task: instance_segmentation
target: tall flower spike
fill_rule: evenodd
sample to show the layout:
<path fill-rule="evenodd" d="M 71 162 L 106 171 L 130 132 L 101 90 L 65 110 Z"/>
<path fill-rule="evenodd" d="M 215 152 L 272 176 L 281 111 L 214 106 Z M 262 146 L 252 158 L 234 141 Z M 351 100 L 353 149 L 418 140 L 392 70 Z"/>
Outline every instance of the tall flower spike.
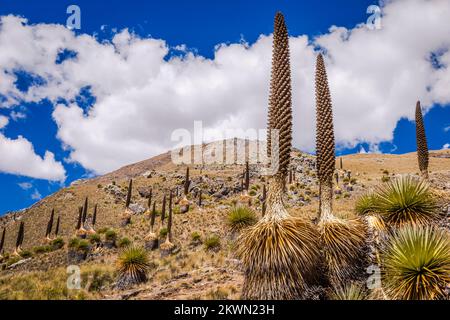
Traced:
<path fill-rule="evenodd" d="M 57 220 L 54 235 L 55 233 L 55 237 L 57 237 L 59 233 L 60 223 L 60 216 L 58 216 Z"/>
<path fill-rule="evenodd" d="M 278 133 L 278 148 L 276 148 L 276 143 L 270 138 L 270 145 L 272 149 L 268 150 L 272 164 L 278 162 L 278 172 L 274 174 L 269 184 L 267 203 L 267 219 L 288 217 L 288 215 L 283 203 L 282 196 L 285 186 L 285 179 L 287 175 L 290 159 L 292 135 L 292 108 L 289 43 L 288 34 L 283 15 L 277 12 L 274 25 L 272 66 L 271 87 L 271 91 L 269 101 L 268 124 L 269 124 L 268 133 L 272 138 L 272 133 Z M 273 153 L 274 150 L 278 150 L 278 155 Z"/>
<path fill-rule="evenodd" d="M 335 169 L 335 148 L 332 107 L 330 91 L 328 85 L 327 75 L 322 54 L 317 55 L 316 70 L 316 127 L 316 149 L 317 173 L 320 185 L 320 219 L 327 219 L 331 217 L 332 213 L 332 194 L 333 196 L 332 183 L 333 176 Z"/>
<path fill-rule="evenodd" d="M 53 227 L 54 215 L 55 211 L 56 210 L 52 209 L 51 214 L 49 220 L 47 224 L 46 234 L 45 237 L 48 238 L 49 238 L 50 235 Z"/>
<path fill-rule="evenodd" d="M 3 229 L 2 236 L 0 239 L 0 256 L 1 256 L 4 246 L 5 240 L 6 230 L 5 226 Z"/>
<path fill-rule="evenodd" d="M 267 153 L 271 162 L 271 168 L 279 168 L 269 179 L 267 198 L 263 203 L 266 208 L 266 214 L 254 225 L 242 232 L 237 241 L 236 255 L 241 259 L 245 274 L 242 295 L 243 299 L 273 299 L 277 300 L 292 299 L 300 299 L 305 291 L 305 283 L 309 281 L 316 270 L 319 254 L 319 238 L 317 232 L 310 222 L 300 218 L 290 216 L 284 206 L 283 197 L 290 158 L 292 133 L 292 121 L 291 88 L 288 35 L 283 15 L 277 12 L 275 19 L 273 40 L 272 73 L 270 89 L 268 120 L 268 148 Z M 278 135 L 278 141 L 272 139 Z"/>
<path fill-rule="evenodd" d="M 128 208 L 131 202 L 132 190 L 132 184 L 133 180 L 131 179 L 130 179 L 127 193 L 126 204 L 126 208 Z"/>
<path fill-rule="evenodd" d="M 416 105 L 415 117 L 416 123 L 416 132 L 417 152 L 419 167 L 422 177 L 426 180 L 428 180 L 428 171 L 429 155 L 427 141 L 426 137 L 425 130 L 421 108 L 420 101 L 418 101 Z"/>
<path fill-rule="evenodd" d="M 97 218 L 97 203 L 94 207 L 94 210 L 92 220 L 92 226 L 95 226 Z"/>
<path fill-rule="evenodd" d="M 82 216 L 82 222 L 85 223 L 87 218 L 88 206 L 88 197 L 86 197 L 85 200 L 83 207 Z"/>

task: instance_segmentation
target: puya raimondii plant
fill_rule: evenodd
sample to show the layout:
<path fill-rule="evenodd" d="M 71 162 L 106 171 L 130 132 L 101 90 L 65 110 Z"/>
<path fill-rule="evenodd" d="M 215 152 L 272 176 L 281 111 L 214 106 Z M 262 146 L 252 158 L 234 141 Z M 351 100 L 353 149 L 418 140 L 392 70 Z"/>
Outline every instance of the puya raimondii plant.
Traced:
<path fill-rule="evenodd" d="M 277 13 L 275 17 L 273 40 L 272 73 L 270 89 L 268 120 L 268 156 L 273 163 L 278 162 L 278 172 L 272 175 L 269 180 L 266 204 L 266 212 L 263 218 L 240 235 L 237 242 L 237 254 L 243 263 L 245 277 L 242 295 L 243 299 L 299 299 L 302 295 L 306 282 L 313 276 L 319 255 L 319 247 L 318 234 L 310 223 L 302 219 L 291 217 L 285 208 L 283 200 L 287 170 L 289 165 L 292 139 L 292 117 L 289 42 L 288 33 L 284 18 L 281 13 Z M 276 142 L 271 140 L 272 132 L 278 132 L 278 146 Z M 278 148 L 278 159 L 273 151 Z"/>

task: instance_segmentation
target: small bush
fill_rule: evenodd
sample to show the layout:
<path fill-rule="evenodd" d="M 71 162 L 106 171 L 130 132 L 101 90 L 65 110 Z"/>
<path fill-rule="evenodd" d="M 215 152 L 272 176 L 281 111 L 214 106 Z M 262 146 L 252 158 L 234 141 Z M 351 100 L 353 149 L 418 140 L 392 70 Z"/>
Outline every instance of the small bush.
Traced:
<path fill-rule="evenodd" d="M 65 243 L 63 239 L 64 238 L 59 237 L 51 241 L 50 245 L 52 248 L 52 250 L 57 250 L 63 247 Z"/>
<path fill-rule="evenodd" d="M 88 252 L 90 249 L 90 245 L 88 241 L 86 240 L 80 240 L 78 243 L 77 250 L 85 252 Z"/>
<path fill-rule="evenodd" d="M 110 241 L 115 241 L 117 238 L 117 233 L 112 229 L 108 229 L 105 233 L 105 240 Z"/>
<path fill-rule="evenodd" d="M 220 248 L 220 240 L 219 236 L 215 235 L 212 235 L 205 239 L 204 243 L 206 251 L 207 250 L 214 250 Z"/>
<path fill-rule="evenodd" d="M 126 237 L 124 237 L 120 239 L 118 243 L 118 246 L 122 248 L 131 245 L 131 243 L 132 243 L 130 239 Z"/>
<path fill-rule="evenodd" d="M 27 250 L 24 250 L 20 252 L 20 256 L 23 258 L 29 258 L 33 256 L 33 253 L 31 251 Z"/>
<path fill-rule="evenodd" d="M 109 229 L 110 228 L 104 227 L 100 228 L 97 232 L 97 233 L 102 234 L 106 233 Z"/>
<path fill-rule="evenodd" d="M 256 216 L 254 212 L 254 211 L 247 207 L 234 207 L 230 212 L 228 216 L 228 223 L 232 230 L 239 230 L 245 227 L 255 224 L 257 220 Z"/>
<path fill-rule="evenodd" d="M 33 248 L 33 252 L 36 254 L 40 254 L 45 253 L 52 251 L 52 248 L 49 246 L 38 246 Z"/>
<path fill-rule="evenodd" d="M 97 233 L 89 235 L 89 240 L 92 244 L 96 244 L 101 243 L 101 236 L 98 234 Z"/>
<path fill-rule="evenodd" d="M 381 179 L 382 182 L 385 183 L 389 182 L 390 181 L 390 177 L 388 176 L 383 176 Z"/>
<path fill-rule="evenodd" d="M 165 227 L 164 227 L 160 229 L 160 237 L 164 237 L 167 236 L 168 233 L 168 229 Z"/>
<path fill-rule="evenodd" d="M 72 248 L 76 249 L 77 248 L 80 241 L 80 239 L 78 238 L 74 238 L 70 239 L 68 246 L 70 248 Z"/>
<path fill-rule="evenodd" d="M 250 196 L 255 196 L 256 195 L 256 191 L 254 190 L 250 190 L 249 193 Z"/>
<path fill-rule="evenodd" d="M 201 237 L 200 233 L 195 231 L 195 233 L 194 231 L 191 235 L 191 240 L 194 242 L 199 242 L 201 241 Z"/>

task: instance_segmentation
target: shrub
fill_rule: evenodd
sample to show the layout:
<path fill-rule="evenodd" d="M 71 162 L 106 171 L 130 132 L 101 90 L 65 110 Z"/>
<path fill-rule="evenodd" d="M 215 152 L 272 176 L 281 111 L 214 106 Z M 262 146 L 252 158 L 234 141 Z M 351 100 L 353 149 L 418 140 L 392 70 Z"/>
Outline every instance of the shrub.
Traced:
<path fill-rule="evenodd" d="M 443 296 L 446 284 L 450 283 L 450 239 L 448 231 L 428 226 L 407 225 L 402 228 L 396 230 L 385 246 L 382 251 L 382 260 L 384 268 L 383 277 L 383 283 L 387 294 L 391 299 L 412 300 L 424 300 L 437 299 Z"/>
<path fill-rule="evenodd" d="M 382 182 L 385 183 L 389 182 L 390 181 L 390 177 L 388 176 L 383 176 L 381 179 Z"/>
<path fill-rule="evenodd" d="M 215 250 L 219 248 L 220 248 L 220 240 L 219 236 L 215 235 L 213 235 L 208 237 L 207 237 L 204 242 L 205 248 L 207 250 Z"/>
<path fill-rule="evenodd" d="M 255 196 L 256 195 L 256 191 L 254 190 L 250 190 L 249 193 L 250 196 Z"/>
<path fill-rule="evenodd" d="M 118 245 L 120 247 L 126 247 L 130 245 L 132 243 L 130 239 L 126 237 L 124 237 L 119 240 Z"/>
<path fill-rule="evenodd" d="M 49 246 L 38 246 L 33 248 L 33 252 L 36 254 L 40 254 L 45 253 L 52 251 L 52 248 Z"/>
<path fill-rule="evenodd" d="M 199 242 L 201 241 L 201 237 L 200 233 L 195 231 L 195 233 L 194 231 L 191 235 L 191 238 L 192 242 Z"/>
<path fill-rule="evenodd" d="M 105 233 L 105 240 L 110 241 L 115 241 L 117 238 L 117 233 L 112 229 L 108 229 Z"/>
<path fill-rule="evenodd" d="M 109 229 L 110 228 L 104 227 L 100 228 L 97 232 L 97 233 L 102 234 L 106 233 Z"/>
<path fill-rule="evenodd" d="M 164 237 L 167 236 L 168 232 L 168 229 L 165 227 L 164 227 L 160 229 L 160 237 Z"/>
<path fill-rule="evenodd" d="M 420 223 L 425 223 L 438 217 L 438 207 L 432 194 L 429 190 L 428 184 L 423 180 L 418 180 L 408 176 L 404 176 L 400 178 L 388 183 L 384 186 L 379 188 L 376 192 L 374 199 L 374 208 L 383 218 L 387 222 L 394 225 L 400 225 L 407 222 Z"/>
<path fill-rule="evenodd" d="M 70 240 L 68 246 L 70 248 L 75 248 L 73 249 L 77 248 L 80 240 L 79 238 L 73 238 L 71 239 Z"/>
<path fill-rule="evenodd" d="M 146 251 L 144 248 L 133 246 L 129 246 L 124 249 L 119 255 L 117 263 L 118 279 L 116 286 L 120 289 L 124 289 L 136 284 L 142 283 L 147 281 L 147 272 L 150 266 L 148 260 L 148 256 Z"/>
<path fill-rule="evenodd" d="M 52 250 L 57 250 L 63 247 L 65 243 L 63 239 L 64 238 L 59 237 L 51 241 L 50 245 L 52 248 Z"/>
<path fill-rule="evenodd" d="M 23 258 L 29 258 L 33 256 L 33 253 L 31 251 L 27 250 L 24 250 L 20 252 L 20 256 Z"/>
<path fill-rule="evenodd" d="M 97 244 L 101 242 L 101 238 L 99 234 L 96 233 L 94 234 L 89 235 L 89 241 L 93 244 Z"/>
<path fill-rule="evenodd" d="M 85 252 L 88 252 L 90 249 L 90 245 L 88 241 L 86 240 L 80 240 L 78 243 L 77 250 Z"/>
<path fill-rule="evenodd" d="M 255 224 L 257 220 L 256 215 L 253 210 L 247 207 L 234 207 L 230 212 L 228 216 L 228 223 L 232 230 L 239 230 L 245 227 Z"/>

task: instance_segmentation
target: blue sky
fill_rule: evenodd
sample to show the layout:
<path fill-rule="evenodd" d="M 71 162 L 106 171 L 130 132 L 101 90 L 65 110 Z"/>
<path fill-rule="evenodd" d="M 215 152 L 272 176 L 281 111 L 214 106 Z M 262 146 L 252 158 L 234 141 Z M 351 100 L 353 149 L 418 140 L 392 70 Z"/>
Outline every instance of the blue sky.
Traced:
<path fill-rule="evenodd" d="M 183 43 L 187 47 L 180 55 L 192 53 L 197 57 L 218 61 L 217 44 L 229 45 L 246 43 L 257 50 L 261 35 L 270 35 L 273 27 L 273 16 L 279 9 L 285 14 L 290 34 L 295 37 L 308 36 L 308 41 L 305 45 L 312 53 L 317 45 L 328 47 L 331 78 L 339 78 L 338 54 L 333 55 L 334 43 L 323 35 L 335 34 L 328 29 L 333 25 L 352 29 L 368 20 L 367 7 L 379 2 L 367 0 L 346 0 L 344 6 L 341 0 L 319 1 L 278 0 L 216 1 L 199 0 L 195 1 L 37 1 L 3 0 L 0 5 L 0 16 L 10 15 L 21 16 L 28 20 L 25 24 L 30 27 L 37 24 L 55 24 L 64 25 L 67 18 L 66 9 L 70 4 L 77 4 L 81 9 L 81 30 L 76 30 L 75 35 L 89 34 L 95 38 L 99 48 L 105 40 L 110 43 L 114 37 L 127 27 L 136 39 L 162 39 L 171 52 L 163 58 L 167 63 L 177 52 L 172 48 Z M 15 103 L 7 103 L 2 93 L 4 107 L 0 107 L 0 114 L 8 119 L 8 124 L 0 131 L 6 139 L 15 140 L 21 136 L 31 143 L 35 154 L 43 159 L 47 150 L 54 154 L 54 161 L 47 161 L 52 164 L 60 163 L 65 171 L 65 180 L 40 178 L 37 172 L 23 174 L 6 170 L 0 173 L 1 191 L 0 214 L 27 207 L 40 199 L 77 179 L 108 171 L 120 165 L 144 159 L 167 149 L 167 143 L 139 152 L 130 151 L 130 155 L 104 168 L 99 165 L 102 159 L 113 158 L 115 149 L 105 149 L 101 159 L 95 155 L 95 142 L 83 143 L 96 137 L 88 137 L 82 130 L 91 131 L 88 120 L 96 114 L 97 102 L 106 108 L 107 93 L 103 93 L 101 86 L 102 80 L 90 86 L 89 81 L 74 79 L 73 83 L 78 93 L 71 97 L 65 97 L 59 86 L 57 98 L 40 94 L 38 99 L 24 98 Z M 386 153 L 403 153 L 415 151 L 415 124 L 410 121 L 414 108 L 414 101 L 427 93 L 425 100 L 425 122 L 430 149 L 440 149 L 450 142 L 450 116 L 447 97 L 421 83 L 416 83 L 416 77 L 405 76 L 406 82 L 411 81 L 411 98 L 393 118 L 386 119 L 386 134 L 377 132 L 376 123 L 373 128 L 374 134 L 356 132 L 350 136 L 342 133 L 342 146 L 337 153 L 344 154 L 357 152 L 363 147 L 366 151 L 375 150 Z M 46 85 L 45 73 L 34 75 L 24 61 L 24 66 L 15 67 L 15 88 L 25 94 L 30 87 Z M 384 120 L 385 113 L 395 109 L 399 99 L 386 101 L 387 111 L 383 109 L 383 101 L 378 102 L 380 118 Z M 433 73 L 429 81 L 439 87 L 435 74 L 445 83 L 447 74 L 441 75 L 435 70 L 446 68 L 445 64 L 423 72 Z M 444 47 L 440 55 L 445 58 L 447 42 L 430 43 L 429 51 Z M 309 151 L 312 142 L 299 136 L 297 146 Z M 83 112 L 81 118 L 74 117 L 72 126 L 68 117 L 78 109 L 68 107 L 73 103 Z M 124 125 L 125 136 L 142 133 L 128 126 Z M 344 101 L 337 92 L 337 110 L 345 110 Z M 99 130 L 98 137 L 111 132 L 111 127 Z M 404 8 L 412 12 L 424 4 L 417 0 L 417 6 Z M 138 149 L 143 147 L 134 137 L 130 137 L 131 145 L 135 142 Z M 79 133 L 73 133 L 77 128 L 76 119 L 81 119 Z M 194 118 L 201 118 L 201 111 L 196 109 Z M 168 108 L 165 115 L 158 115 L 165 119 L 170 112 Z M 234 54 L 231 47 L 224 55 Z M 211 120 L 211 126 L 217 125 L 218 120 Z M 392 6 L 392 16 L 399 12 Z M 231 112 L 223 117 L 233 119 Z M 154 104 L 160 111 L 165 106 Z M 188 103 L 184 112 L 190 112 Z M 314 38 L 323 37 L 312 44 Z M 374 99 L 368 94 L 368 101 Z M 261 114 L 265 114 L 263 104 Z M 67 58 L 77 60 L 76 56 Z M 387 31 L 391 24 L 386 24 Z M 347 114 L 353 113 L 347 109 Z"/>

